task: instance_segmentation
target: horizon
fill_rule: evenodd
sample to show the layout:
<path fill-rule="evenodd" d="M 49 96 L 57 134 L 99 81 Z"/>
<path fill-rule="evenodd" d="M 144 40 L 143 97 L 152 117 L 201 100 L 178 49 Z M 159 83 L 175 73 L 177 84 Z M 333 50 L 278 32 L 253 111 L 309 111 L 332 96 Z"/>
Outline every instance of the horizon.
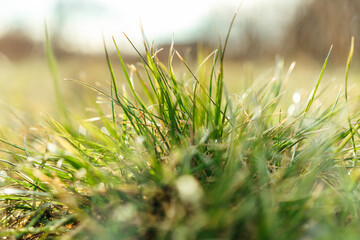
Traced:
<path fill-rule="evenodd" d="M 241 4 L 240 13 L 236 22 L 239 26 L 244 25 L 249 19 L 254 22 L 254 26 L 261 31 L 265 38 L 271 38 L 275 39 L 280 37 L 284 28 L 296 11 L 296 7 L 302 2 L 297 0 L 290 3 L 285 0 L 245 0 L 241 1 L 229 0 L 204 0 L 194 1 L 188 0 L 171 2 L 163 0 L 146 1 L 140 0 L 123 3 L 112 0 L 92 0 L 88 1 L 80 0 L 70 2 L 51 0 L 35 0 L 30 3 L 19 0 L 15 0 L 5 4 L 4 8 L 0 8 L 0 35 L 16 30 L 23 32 L 33 39 L 39 41 L 44 41 L 44 25 L 46 21 L 49 31 L 57 38 L 61 38 L 61 42 L 72 51 L 102 53 L 103 45 L 102 38 L 104 34 L 106 40 L 110 41 L 112 36 L 115 37 L 123 51 L 129 51 L 129 44 L 122 34 L 125 33 L 136 44 L 141 44 L 141 24 L 144 29 L 147 38 L 160 44 L 170 42 L 173 36 L 178 43 L 184 43 L 198 40 L 205 36 L 210 38 L 215 37 L 218 32 L 222 37 L 226 32 L 235 11 Z"/>

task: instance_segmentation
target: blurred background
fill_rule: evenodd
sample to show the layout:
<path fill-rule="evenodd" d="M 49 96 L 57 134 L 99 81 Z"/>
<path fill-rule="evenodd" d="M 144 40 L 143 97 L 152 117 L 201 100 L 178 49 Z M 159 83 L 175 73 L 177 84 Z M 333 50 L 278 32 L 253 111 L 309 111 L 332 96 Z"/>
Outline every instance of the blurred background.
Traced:
<path fill-rule="evenodd" d="M 138 59 L 123 33 L 127 35 L 142 52 L 141 24 L 148 40 L 153 41 L 157 48 L 163 48 L 165 54 L 173 38 L 177 50 L 191 61 L 195 59 L 200 48 L 210 51 L 218 46 L 219 38 L 223 41 L 235 11 L 240 6 L 230 39 L 225 78 L 232 93 L 239 93 L 252 81 L 262 77 L 266 81 L 271 79 L 277 62 L 282 58 L 285 70 L 293 60 L 297 62 L 289 88 L 303 95 L 315 84 L 323 62 L 331 45 L 334 45 L 328 69 L 324 77 L 325 85 L 330 86 L 336 92 L 343 83 L 345 67 L 351 36 L 355 36 L 355 55 L 350 77 L 351 87 L 355 92 L 355 87 L 360 75 L 359 64 L 360 36 L 360 1 L 350 0 L 217 0 L 184 0 L 180 1 L 164 0 L 137 0 L 127 1 L 105 0 L 13 0 L 0 2 L 0 102 L 5 106 L 15 106 L 23 115 L 27 112 L 52 112 L 55 103 L 51 77 L 44 52 L 45 24 L 49 30 L 58 62 L 60 79 L 68 78 L 77 79 L 94 84 L 107 85 L 109 77 L 103 49 L 103 35 L 114 59 L 115 53 L 111 37 L 114 37 L 128 63 L 135 63 Z M 62 82 L 67 101 L 73 103 L 80 101 L 88 90 L 69 82 Z M 121 79 L 119 64 L 116 61 L 117 73 Z M 77 104 L 71 104 L 75 109 Z M 162 53 L 158 55 L 167 57 Z"/>

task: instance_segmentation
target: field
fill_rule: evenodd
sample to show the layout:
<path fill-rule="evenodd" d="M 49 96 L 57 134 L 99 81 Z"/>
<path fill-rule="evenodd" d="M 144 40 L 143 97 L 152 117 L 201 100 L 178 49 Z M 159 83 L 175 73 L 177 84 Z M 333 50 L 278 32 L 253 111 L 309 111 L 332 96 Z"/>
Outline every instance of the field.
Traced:
<path fill-rule="evenodd" d="M 120 53 L 115 57 L 106 51 L 102 58 L 66 58 L 57 62 L 47 41 L 47 57 L 12 64 L 2 59 L 1 79 L 13 79 L 1 82 L 2 96 L 0 144 L 0 188 L 1 226 L 0 236 L 5 239 L 283 239 L 358 239 L 360 232 L 360 201 L 358 160 L 359 128 L 359 113 L 357 85 L 360 74 L 357 62 L 352 62 L 353 46 L 349 46 L 349 56 L 341 65 L 331 63 L 331 51 L 324 53 L 324 62 L 317 62 L 302 56 L 296 56 L 292 59 L 236 62 L 226 60 L 226 41 L 219 49 L 190 62 L 171 48 L 169 59 L 160 61 L 150 45 L 146 45 L 146 53 L 138 56 L 137 64 L 124 62 Z"/>

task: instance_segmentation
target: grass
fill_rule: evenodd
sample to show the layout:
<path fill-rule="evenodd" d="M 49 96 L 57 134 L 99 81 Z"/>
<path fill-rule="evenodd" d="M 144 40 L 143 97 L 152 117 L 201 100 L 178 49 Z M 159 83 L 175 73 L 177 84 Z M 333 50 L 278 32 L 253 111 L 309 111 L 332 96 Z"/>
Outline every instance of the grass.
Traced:
<path fill-rule="evenodd" d="M 48 45 L 48 58 L 55 81 L 55 89 L 60 120 L 45 115 L 46 126 L 36 127 L 15 144 L 4 130 L 1 135 L 2 151 L 5 157 L 0 160 L 1 238 L 7 239 L 258 239 L 357 239 L 360 233 L 360 195 L 359 186 L 360 172 L 357 165 L 359 114 L 348 96 L 347 85 L 352 49 L 346 66 L 345 93 L 341 91 L 330 105 L 321 104 L 318 97 L 322 88 L 321 79 L 330 56 L 329 52 L 314 88 L 305 104 L 295 104 L 295 111 L 289 112 L 282 98 L 294 64 L 287 71 L 279 63 L 271 82 L 257 82 L 239 94 L 228 94 L 225 84 L 224 60 L 226 43 L 200 61 L 198 68 L 194 71 L 171 46 L 167 64 L 159 61 L 156 50 L 144 40 L 145 55 L 139 54 L 140 67 L 126 66 L 119 51 L 118 55 L 127 88 L 122 89 L 105 46 L 106 61 L 110 72 L 111 82 L 106 90 L 75 80 L 70 80 L 91 89 L 105 101 L 112 114 L 108 115 L 96 105 L 98 116 L 90 119 L 78 120 L 67 112 L 60 89 L 55 60 Z M 172 64 L 174 58 L 179 58 L 189 71 L 180 78 Z M 135 80 L 141 84 L 135 86 Z"/>

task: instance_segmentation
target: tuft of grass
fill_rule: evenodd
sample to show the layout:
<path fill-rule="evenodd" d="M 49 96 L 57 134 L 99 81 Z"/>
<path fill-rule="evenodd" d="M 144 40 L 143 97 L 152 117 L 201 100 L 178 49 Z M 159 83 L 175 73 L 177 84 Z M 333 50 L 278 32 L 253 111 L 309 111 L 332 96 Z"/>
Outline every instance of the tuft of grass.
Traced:
<path fill-rule="evenodd" d="M 356 165 L 358 138 L 358 113 L 349 114 L 349 122 L 339 122 L 348 108 L 347 95 L 341 99 L 342 91 L 330 106 L 315 103 L 316 93 L 330 55 L 330 50 L 307 105 L 291 114 L 284 111 L 282 96 L 295 64 L 291 64 L 284 77 L 283 64 L 278 64 L 272 81 L 258 83 L 238 95 L 229 95 L 224 85 L 225 70 L 224 59 L 227 41 L 202 61 L 198 71 L 193 71 L 180 54 L 171 46 L 167 65 L 159 60 L 154 46 L 144 41 L 145 55 L 130 42 L 139 56 L 141 69 L 125 64 L 114 39 L 115 45 L 129 92 L 119 90 L 119 82 L 105 45 L 105 55 L 111 78 L 108 91 L 75 80 L 71 81 L 84 85 L 107 100 L 111 114 L 107 115 L 99 109 L 97 118 L 78 120 L 81 130 L 68 129 L 68 120 L 44 116 L 47 126 L 34 129 L 24 140 L 23 146 L 0 138 L 3 153 L 8 157 L 0 160 L 0 178 L 1 236 L 5 239 L 56 239 L 268 239 L 357 239 L 360 232 L 359 184 L 360 172 Z M 185 78 L 178 77 L 173 65 L 173 58 L 177 56 L 189 71 Z M 134 80 L 139 80 L 141 89 L 135 87 Z M 350 61 L 346 68 L 346 83 Z M 69 121 L 78 122 L 69 115 Z M 356 119 L 355 128 L 350 123 Z M 64 107 L 59 99 L 60 110 Z"/>

